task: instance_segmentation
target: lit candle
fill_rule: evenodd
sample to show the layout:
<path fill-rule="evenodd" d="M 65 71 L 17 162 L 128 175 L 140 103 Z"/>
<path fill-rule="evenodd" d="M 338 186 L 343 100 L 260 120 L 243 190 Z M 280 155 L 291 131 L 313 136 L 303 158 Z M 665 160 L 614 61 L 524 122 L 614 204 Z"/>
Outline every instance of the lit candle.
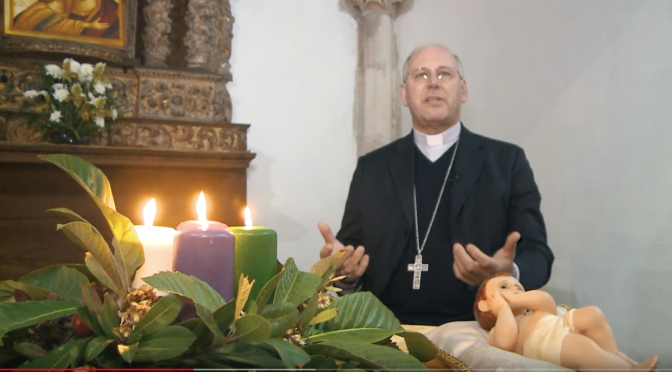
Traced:
<path fill-rule="evenodd" d="M 201 191 L 197 204 L 197 210 L 198 220 L 187 221 L 180 223 L 177 227 L 177 232 L 174 239 L 173 270 L 187 275 L 191 275 L 207 283 L 214 289 L 228 302 L 234 297 L 234 270 L 235 238 L 233 234 L 228 231 L 228 226 L 223 223 L 214 221 L 208 221 L 206 215 L 206 205 L 204 195 Z"/>
<path fill-rule="evenodd" d="M 276 274 L 277 256 L 277 235 L 274 230 L 261 226 L 253 226 L 250 211 L 247 207 L 244 212 L 245 220 L 245 227 L 232 227 L 229 229 L 235 236 L 235 253 L 236 257 L 235 266 L 235 286 L 238 287 L 238 283 L 241 273 L 248 277 L 250 282 L 256 280 L 249 296 L 249 300 L 254 300 L 265 284 Z"/>
<path fill-rule="evenodd" d="M 138 225 L 134 226 L 139 239 L 143 247 L 145 262 L 136 272 L 132 287 L 139 288 L 145 284 L 142 278 L 148 277 L 162 271 L 172 271 L 173 240 L 175 233 L 175 229 L 167 227 L 153 226 L 154 219 L 156 214 L 156 204 L 155 199 L 151 199 L 145 206 L 143 212 L 144 222 L 144 226 Z M 158 291 L 156 295 L 165 296 L 167 293 Z"/>

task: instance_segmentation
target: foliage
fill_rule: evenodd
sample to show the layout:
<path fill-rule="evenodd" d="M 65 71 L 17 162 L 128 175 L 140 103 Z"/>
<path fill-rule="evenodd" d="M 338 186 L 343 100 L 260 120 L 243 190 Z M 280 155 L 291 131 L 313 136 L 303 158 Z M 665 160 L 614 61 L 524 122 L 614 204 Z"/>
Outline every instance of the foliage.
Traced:
<path fill-rule="evenodd" d="M 130 220 L 116 211 L 108 179 L 98 168 L 78 158 L 68 155 L 49 155 L 43 158 L 65 171 L 91 196 L 107 221 L 112 237 L 111 242 L 106 241 L 99 229 L 71 210 L 64 208 L 50 209 L 71 221 L 57 227 L 85 251 L 85 264 L 56 265 L 35 271 L 18 280 L 0 282 L 0 366 L 6 368 L 139 368 L 148 367 L 177 368 L 292 369 L 311 368 L 335 370 L 368 369 L 388 370 L 403 369 L 426 369 L 424 364 L 436 356 L 434 345 L 422 334 L 405 331 L 389 309 L 367 291 L 333 298 L 331 291 L 339 255 L 318 261 L 308 272 L 299 271 L 291 257 L 282 265 L 273 279 L 264 284 L 256 300 L 247 300 L 254 283 L 242 274 L 236 296 L 228 303 L 206 283 L 195 277 L 176 272 L 161 272 L 143 279 L 147 284 L 138 289 L 130 288 L 135 272 L 144 262 L 143 249 Z M 390 339 L 394 334 L 403 337 L 408 345 L 408 353 L 400 350 Z M 183 319 L 184 309 L 193 308 L 196 317 Z M 167 295 L 159 298 L 154 291 L 165 291 Z"/>
<path fill-rule="evenodd" d="M 82 64 L 70 58 L 64 60 L 62 66 L 51 64 L 45 66 L 41 71 L 41 90 L 28 90 L 24 92 L 24 98 L 22 102 L 22 109 L 31 108 L 32 114 L 29 124 L 39 124 L 43 132 L 45 140 L 55 133 L 65 133 L 72 134 L 79 140 L 82 136 L 86 136 L 103 128 L 112 121 L 117 119 L 118 111 L 113 102 L 112 87 L 105 72 L 105 63 L 98 63 L 94 66 L 87 63 Z"/>

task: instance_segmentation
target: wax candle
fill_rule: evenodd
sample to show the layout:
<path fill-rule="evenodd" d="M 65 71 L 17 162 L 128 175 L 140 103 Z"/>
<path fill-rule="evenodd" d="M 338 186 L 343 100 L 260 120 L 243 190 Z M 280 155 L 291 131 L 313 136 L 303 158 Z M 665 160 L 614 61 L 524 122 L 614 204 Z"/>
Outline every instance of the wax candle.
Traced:
<path fill-rule="evenodd" d="M 250 211 L 246 206 L 245 213 L 245 227 L 232 227 L 229 229 L 235 236 L 235 287 L 238 288 L 238 283 L 241 273 L 248 277 L 249 281 L 255 280 L 249 296 L 249 300 L 254 300 L 265 284 L 276 274 L 277 256 L 277 234 L 274 230 L 261 226 L 253 226 Z"/>
<path fill-rule="evenodd" d="M 208 221 L 206 215 L 205 195 L 201 192 L 197 204 L 198 220 L 185 221 L 178 225 L 174 240 L 173 271 L 193 276 L 207 283 L 214 289 L 228 302 L 234 297 L 234 275 L 235 237 L 229 230 L 226 224 L 215 221 Z"/>
<path fill-rule="evenodd" d="M 134 226 L 139 239 L 143 247 L 145 262 L 136 272 L 132 287 L 137 289 L 145 284 L 142 278 L 148 277 L 162 271 L 172 271 L 173 241 L 176 230 L 168 227 L 153 226 L 154 219 L 156 214 L 156 204 L 155 199 L 151 199 L 145 206 L 143 211 L 144 225 L 138 225 Z M 157 291 L 157 295 L 161 296 L 165 296 L 166 292 Z"/>

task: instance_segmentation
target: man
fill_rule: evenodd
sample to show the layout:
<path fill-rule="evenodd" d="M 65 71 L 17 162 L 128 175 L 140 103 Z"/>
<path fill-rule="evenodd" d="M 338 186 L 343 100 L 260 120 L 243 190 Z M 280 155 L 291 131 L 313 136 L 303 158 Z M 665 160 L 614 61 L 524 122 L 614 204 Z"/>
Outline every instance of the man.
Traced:
<path fill-rule="evenodd" d="M 392 310 L 403 324 L 439 325 L 453 321 L 474 320 L 473 305 L 478 285 L 493 273 L 503 271 L 513 274 L 528 289 L 540 288 L 549 281 L 554 256 L 547 244 L 545 225 L 540 209 L 541 197 L 524 151 L 517 146 L 471 133 L 460 121 L 461 105 L 467 102 L 468 90 L 459 58 L 446 47 L 433 45 L 420 48 L 410 54 L 404 65 L 401 99 L 412 115 L 413 131 L 409 135 L 359 158 L 351 184 L 340 231 L 335 238 L 325 222 L 318 225 L 326 243 L 319 255 L 323 258 L 341 250 L 345 251 L 339 263 L 339 275 L 349 275 L 340 285 L 345 289 L 370 291 Z"/>

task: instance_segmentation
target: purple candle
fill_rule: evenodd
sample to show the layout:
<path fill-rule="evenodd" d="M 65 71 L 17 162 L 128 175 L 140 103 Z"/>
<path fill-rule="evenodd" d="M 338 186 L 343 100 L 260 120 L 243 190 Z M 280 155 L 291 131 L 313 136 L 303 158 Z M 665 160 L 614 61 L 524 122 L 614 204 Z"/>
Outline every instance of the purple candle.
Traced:
<path fill-rule="evenodd" d="M 205 198 L 201 191 L 197 204 L 198 221 L 187 221 L 180 223 L 177 227 L 174 239 L 173 270 L 187 275 L 191 275 L 207 283 L 221 295 L 226 302 L 230 301 L 234 297 L 235 249 L 235 237 L 224 223 L 207 220 L 205 212 Z"/>

